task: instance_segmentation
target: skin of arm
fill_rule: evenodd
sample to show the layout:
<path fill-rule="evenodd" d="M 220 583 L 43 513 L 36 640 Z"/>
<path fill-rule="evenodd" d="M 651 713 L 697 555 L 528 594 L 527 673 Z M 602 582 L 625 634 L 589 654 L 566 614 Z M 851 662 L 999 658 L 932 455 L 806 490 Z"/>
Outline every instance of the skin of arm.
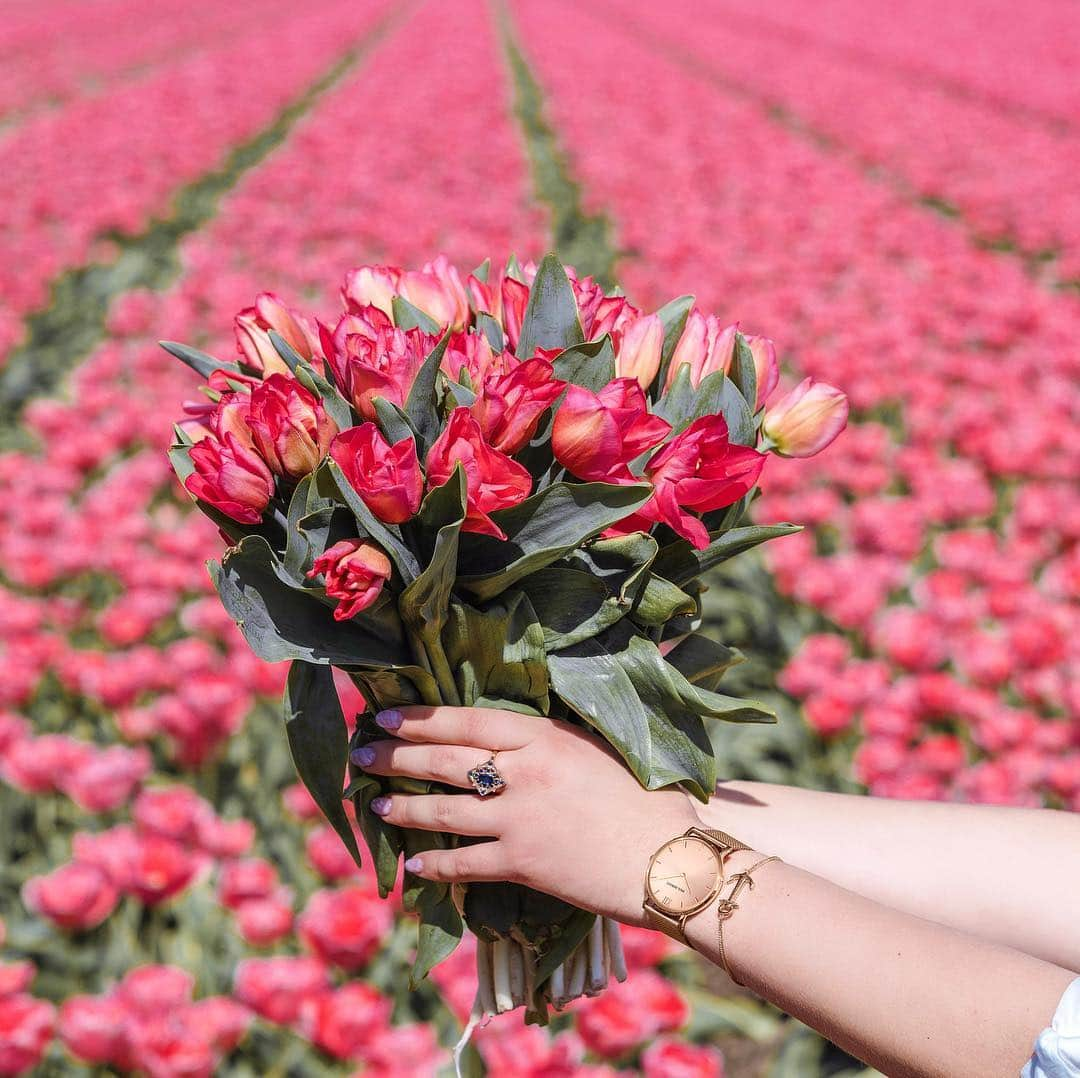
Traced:
<path fill-rule="evenodd" d="M 1016 1076 L 1074 974 L 1059 966 L 876 902 L 791 864 L 767 864 L 724 928 L 725 951 L 736 978 L 862 1059 L 893 1076 L 989 1077 Z M 466 772 L 498 751 L 496 764 L 509 786 L 486 800 L 469 794 L 392 795 L 371 804 L 389 823 L 486 839 L 454 850 L 430 850 L 410 859 L 405 868 L 423 877 L 443 881 L 503 880 L 521 883 L 630 924 L 643 925 L 643 880 L 648 861 L 658 846 L 695 825 L 719 826 L 767 854 L 794 855 L 738 829 L 738 821 L 706 811 L 701 816 L 679 790 L 644 791 L 611 750 L 585 731 L 564 723 L 497 710 L 415 707 L 381 713 L 376 720 L 392 737 L 356 751 L 354 762 L 372 773 L 434 780 L 466 789 Z M 688 941 L 709 959 L 719 961 L 715 904 L 688 921 Z M 915 871 L 927 882 L 926 906 L 946 898 L 931 869 L 921 872 L 918 845 L 895 853 L 897 873 Z M 814 843 L 826 841 L 801 817 L 788 825 Z M 732 870 L 745 869 L 763 854 L 734 854 Z M 1039 918 L 1047 893 L 1030 907 L 1030 917 Z M 1010 869 L 1005 852 L 998 886 Z"/>
<path fill-rule="evenodd" d="M 707 826 L 728 831 L 758 849 L 762 849 L 866 897 L 901 910 L 1006 945 L 1080 973 L 1080 816 L 1060 811 L 904 801 L 830 793 L 760 783 L 727 782 L 720 785 L 712 802 L 696 808 Z"/>

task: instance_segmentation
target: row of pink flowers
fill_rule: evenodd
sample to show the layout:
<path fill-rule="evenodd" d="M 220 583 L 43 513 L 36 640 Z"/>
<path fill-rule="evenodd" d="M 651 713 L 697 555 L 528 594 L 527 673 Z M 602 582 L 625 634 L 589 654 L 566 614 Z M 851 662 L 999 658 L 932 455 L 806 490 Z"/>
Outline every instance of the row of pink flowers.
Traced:
<path fill-rule="evenodd" d="M 1080 195 L 1071 179 L 1080 167 L 1080 133 L 1073 127 L 1035 119 L 982 93 L 958 93 L 955 85 L 926 76 L 924 48 L 917 68 L 868 61 L 866 43 L 877 40 L 888 54 L 896 43 L 895 20 L 890 12 L 888 35 L 875 38 L 868 27 L 858 31 L 864 6 L 851 2 L 838 4 L 847 47 L 837 47 L 815 19 L 811 24 L 793 4 L 779 24 L 773 8 L 764 19 L 751 12 L 704 12 L 683 0 L 681 18 L 665 18 L 649 4 L 634 5 L 634 24 L 642 34 L 657 35 L 685 54 L 688 62 L 704 64 L 721 79 L 731 81 L 821 135 L 868 167 L 885 169 L 899 186 L 953 207 L 978 239 L 1016 245 L 1029 255 L 1057 255 L 1048 271 L 1067 279 L 1080 277 Z M 971 26 L 974 39 L 1000 40 L 985 27 Z M 965 37 L 963 49 L 949 63 L 972 56 L 972 37 Z M 1019 55 L 1010 48 L 997 61 L 1003 65 Z M 1027 71 L 1038 65 L 1028 53 L 1022 62 Z M 995 71 L 995 90 L 1003 87 L 1001 67 Z M 1057 42 L 1045 41 L 1047 53 L 1057 52 Z M 872 12 L 866 22 L 875 23 L 881 15 Z M 940 12 L 934 11 L 935 28 L 940 24 Z"/>
<path fill-rule="evenodd" d="M 746 315 L 748 325 L 787 326 L 782 361 L 846 389 L 858 420 L 843 436 L 844 451 L 774 469 L 765 477 L 760 517 L 812 521 L 817 531 L 776 543 L 770 554 L 782 591 L 826 614 L 844 651 L 826 679 L 808 685 L 801 674 L 815 659 L 796 659 L 788 687 L 806 700 L 807 719 L 827 737 L 845 737 L 857 752 L 854 774 L 879 793 L 1021 803 L 1078 803 L 1071 781 L 1078 749 L 1078 576 L 1080 445 L 1071 433 L 1080 403 L 1077 387 L 1080 303 L 1031 281 L 1019 261 L 974 248 L 965 233 L 887 183 L 875 182 L 843 151 L 815 145 L 717 81 L 626 33 L 597 36 L 594 17 L 567 11 L 556 35 L 538 2 L 514 4 L 530 59 L 550 97 L 552 115 L 573 154 L 592 208 L 613 212 L 620 248 L 639 253 L 621 272 L 630 292 L 645 301 L 706 282 L 702 303 Z M 664 166 L 665 198 L 658 201 L 617 121 L 628 108 Z M 929 674 L 943 690 L 928 708 L 916 688 Z M 709 65 L 736 62 L 723 50 L 712 50 Z M 648 68 L 656 75 L 646 86 L 633 73 Z"/>
<path fill-rule="evenodd" d="M 22 333 L 22 317 L 46 303 L 51 282 L 61 272 L 107 252 L 100 240 L 109 233 L 134 234 L 145 228 L 153 216 L 167 216 L 170 200 L 180 188 L 221 164 L 230 149 L 270 126 L 281 109 L 295 99 L 370 29 L 387 7 L 379 0 L 361 6 L 337 0 L 317 11 L 291 12 L 252 31 L 252 19 L 238 37 L 226 27 L 217 46 L 154 68 L 140 80 L 121 83 L 105 93 L 73 101 L 66 108 L 32 117 L 0 142 L 0 167 L 8 196 L 0 209 L 0 230 L 8 256 L 0 268 L 0 362 Z M 281 50 L 282 38 L 296 37 L 292 48 Z M 248 71 L 247 78 L 236 79 L 236 70 Z"/>

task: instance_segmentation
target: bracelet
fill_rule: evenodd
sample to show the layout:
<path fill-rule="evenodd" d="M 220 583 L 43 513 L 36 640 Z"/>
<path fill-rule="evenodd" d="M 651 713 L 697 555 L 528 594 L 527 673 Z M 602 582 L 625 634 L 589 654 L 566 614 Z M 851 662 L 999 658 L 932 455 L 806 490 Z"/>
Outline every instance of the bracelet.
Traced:
<path fill-rule="evenodd" d="M 731 889 L 726 898 L 722 893 L 717 909 L 717 932 L 718 954 L 721 966 L 734 983 L 741 986 L 742 982 L 737 980 L 729 967 L 725 953 L 723 937 L 723 925 L 739 907 L 735 900 L 744 888 L 752 890 L 755 884 L 751 874 L 768 863 L 781 861 L 778 856 L 769 856 L 760 860 L 747 869 L 732 875 L 723 885 L 731 884 Z"/>

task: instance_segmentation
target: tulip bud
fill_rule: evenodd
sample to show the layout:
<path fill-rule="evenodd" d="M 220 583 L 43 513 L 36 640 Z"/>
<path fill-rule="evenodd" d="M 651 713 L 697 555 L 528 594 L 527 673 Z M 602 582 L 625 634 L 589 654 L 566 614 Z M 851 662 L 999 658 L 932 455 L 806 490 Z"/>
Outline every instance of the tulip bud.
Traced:
<path fill-rule="evenodd" d="M 632 377 L 613 380 L 597 394 L 580 386 L 569 385 L 563 403 L 555 412 L 552 434 L 552 447 L 556 459 L 575 476 L 585 481 L 632 482 L 635 478 L 627 466 L 643 452 L 656 446 L 672 429 L 664 419 L 649 413 L 646 399 L 640 385 Z"/>
<path fill-rule="evenodd" d="M 312 472 L 326 454 L 331 442 L 338 432 L 337 424 L 326 412 L 322 402 L 295 379 L 279 374 L 272 374 L 252 392 L 247 423 L 255 447 L 275 474 L 297 479 Z"/>
<path fill-rule="evenodd" d="M 467 486 L 467 515 L 461 530 L 486 534 L 505 539 L 506 535 L 489 516 L 491 512 L 517 504 L 527 497 L 532 487 L 532 477 L 523 466 L 486 443 L 478 423 L 467 408 L 461 407 L 452 412 L 446 427 L 429 452 L 427 460 L 428 488 L 435 488 L 448 482 L 459 462 L 465 471 Z"/>
<path fill-rule="evenodd" d="M 502 281 L 501 292 L 502 322 L 507 341 L 511 348 L 516 348 L 520 335 L 529 296 L 529 286 L 514 278 L 507 276 Z"/>
<path fill-rule="evenodd" d="M 847 422 L 849 407 L 846 395 L 835 387 L 808 377 L 767 410 L 762 425 L 762 433 L 781 455 L 792 457 L 810 457 L 823 450 L 837 437 Z"/>
<path fill-rule="evenodd" d="M 392 571 L 390 561 L 380 548 L 370 541 L 350 539 L 340 541 L 315 560 L 312 570 L 307 573 L 309 580 L 324 574 L 326 595 L 339 601 L 332 615 L 336 621 L 347 620 L 373 604 L 378 598 Z"/>
<path fill-rule="evenodd" d="M 722 328 L 715 315 L 705 315 L 695 307 L 690 313 L 683 333 L 672 355 L 665 389 L 673 384 L 681 366 L 689 365 L 691 384 L 696 388 L 705 377 L 717 371 L 728 372 L 733 358 L 737 323 Z"/>
<path fill-rule="evenodd" d="M 346 478 L 375 516 L 383 522 L 401 524 L 416 514 L 422 497 L 423 479 L 417 457 L 415 441 L 409 436 L 391 446 L 384 438 L 375 424 L 369 422 L 345 431 L 338 435 L 330 449 L 330 455 L 339 465 Z"/>
<path fill-rule="evenodd" d="M 232 519 L 242 523 L 258 524 L 275 490 L 273 475 L 260 456 L 231 433 L 226 433 L 221 440 L 215 437 L 204 438 L 189 449 L 189 456 L 196 470 L 185 481 L 186 488 L 196 497 L 213 506 Z"/>
<path fill-rule="evenodd" d="M 399 268 L 380 265 L 364 265 L 348 272 L 341 292 L 348 311 L 352 313 L 362 313 L 366 307 L 375 307 L 384 313 L 389 319 L 393 319 L 392 300 L 397 291 L 402 274 Z"/>
<path fill-rule="evenodd" d="M 311 361 L 315 353 L 315 335 L 304 316 L 287 306 L 274 293 L 260 293 L 254 306 L 242 310 L 234 319 L 235 333 L 238 349 L 248 364 L 265 375 L 272 373 L 289 373 L 289 369 L 270 341 L 269 330 L 275 331 L 304 359 Z"/>
<path fill-rule="evenodd" d="M 756 408 L 762 407 L 775 388 L 779 380 L 779 370 L 774 343 L 770 338 L 750 335 L 743 337 L 750 350 L 754 361 L 757 389 Z"/>
<path fill-rule="evenodd" d="M 659 369 L 664 338 L 663 325 L 657 314 L 639 316 L 615 331 L 614 340 L 616 352 L 616 376 L 635 378 L 643 389 L 647 390 L 654 380 Z"/>

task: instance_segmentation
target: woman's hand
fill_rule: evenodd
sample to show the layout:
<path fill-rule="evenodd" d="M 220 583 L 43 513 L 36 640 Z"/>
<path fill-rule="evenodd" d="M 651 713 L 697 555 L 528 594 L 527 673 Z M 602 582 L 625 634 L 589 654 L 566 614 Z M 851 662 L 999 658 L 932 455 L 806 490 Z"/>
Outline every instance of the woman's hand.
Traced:
<path fill-rule="evenodd" d="M 371 802 L 373 811 L 400 827 L 487 837 L 488 841 L 451 850 L 431 850 L 411 859 L 405 867 L 421 877 L 442 881 L 508 881 L 521 883 L 626 923 L 641 924 L 644 877 L 649 858 L 664 842 L 701 822 L 686 795 L 677 790 L 645 791 L 614 753 L 599 739 L 567 723 L 500 710 L 478 708 L 412 707 L 381 712 L 375 720 L 396 739 L 375 742 L 354 751 L 353 762 L 370 773 L 431 780 L 472 790 L 466 773 L 498 751 L 496 766 L 508 785 L 502 792 L 482 798 L 475 793 L 419 795 L 394 794 Z"/>

